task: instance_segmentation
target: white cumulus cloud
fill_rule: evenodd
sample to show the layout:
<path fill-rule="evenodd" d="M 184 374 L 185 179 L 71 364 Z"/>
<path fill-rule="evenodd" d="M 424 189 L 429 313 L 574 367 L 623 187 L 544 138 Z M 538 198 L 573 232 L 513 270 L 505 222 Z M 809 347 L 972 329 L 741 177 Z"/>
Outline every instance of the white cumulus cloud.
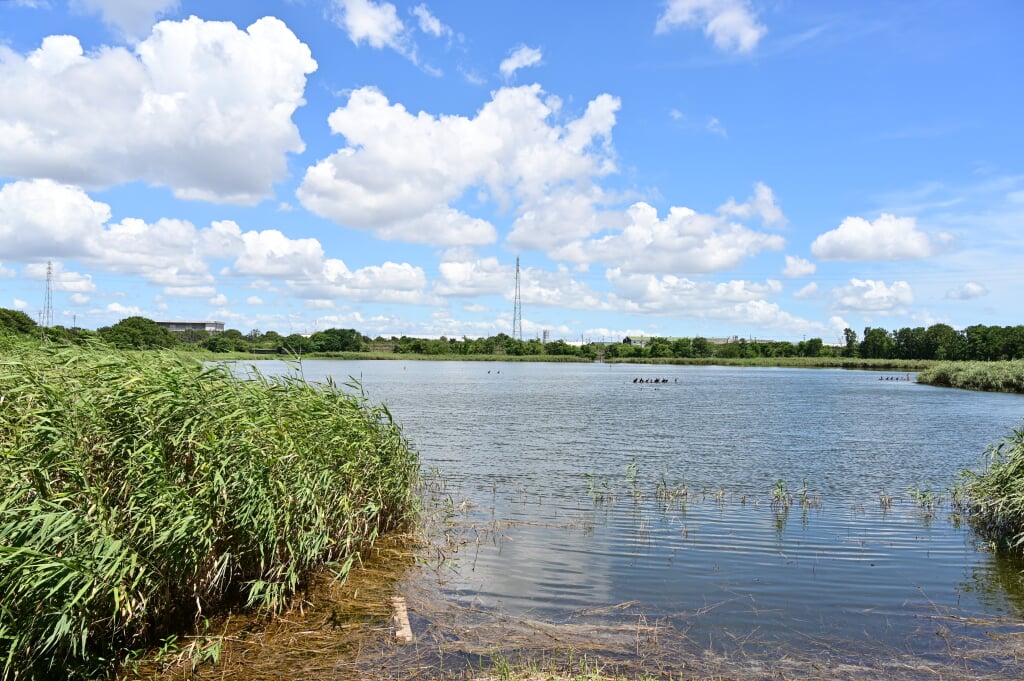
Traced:
<path fill-rule="evenodd" d="M 24 274 L 30 278 L 45 279 L 47 266 L 43 260 L 53 257 L 73 257 L 101 271 L 139 277 L 162 288 L 165 296 L 217 299 L 212 263 L 218 260 L 230 263 L 218 273 L 224 276 L 257 277 L 252 285 L 271 290 L 269 279 L 283 280 L 303 297 L 336 297 L 364 301 L 431 303 L 422 269 L 403 262 L 372 265 L 350 272 L 343 262 L 326 258 L 321 242 L 313 238 L 291 239 L 278 230 L 243 231 L 237 223 L 227 220 L 213 222 L 209 227 L 199 228 L 187 221 L 163 218 L 151 224 L 133 217 L 111 224 L 109 206 L 91 199 L 82 189 L 48 180 L 18 181 L 0 188 L 0 239 L 6 256 L 28 263 Z M 96 288 L 91 275 L 65 271 L 58 260 L 54 264 L 55 290 L 90 293 Z M 11 272 L 0 267 L 0 277 Z"/>
<path fill-rule="evenodd" d="M 167 287 L 182 287 L 209 286 L 213 281 L 206 258 L 213 253 L 223 256 L 228 254 L 205 246 L 203 242 L 211 238 L 220 246 L 221 224 L 201 230 L 185 220 L 161 219 L 151 224 L 135 218 L 128 218 L 91 235 L 85 241 L 86 261 L 107 271 L 121 274 L 143 276 L 148 282 Z"/>
<path fill-rule="evenodd" d="M 403 40 L 404 25 L 398 16 L 395 6 L 389 2 L 378 3 L 368 0 L 334 0 L 334 5 L 339 11 L 338 21 L 348 34 L 353 43 L 357 45 L 364 41 L 372 47 L 380 49 L 388 46 L 402 53 L 406 49 Z"/>
<path fill-rule="evenodd" d="M 781 210 L 777 204 L 773 190 L 762 182 L 756 182 L 754 190 L 754 194 L 741 204 L 731 199 L 719 208 L 719 212 L 724 215 L 747 219 L 758 217 L 765 225 L 781 227 L 785 225 L 787 221 Z"/>
<path fill-rule="evenodd" d="M 352 271 L 341 259 L 327 259 L 317 276 L 299 280 L 291 280 L 287 282 L 300 297 L 316 300 L 330 300 L 339 299 L 347 301 L 416 304 L 429 304 L 437 302 L 425 293 L 426 285 L 426 276 L 422 268 L 405 263 L 386 262 L 379 266 L 369 266 Z"/>
<path fill-rule="evenodd" d="M 0 239 L 5 257 L 20 260 L 79 256 L 86 252 L 85 240 L 102 229 L 111 216 L 110 206 L 92 199 L 80 188 L 47 180 L 13 182 L 0 187 Z"/>
<path fill-rule="evenodd" d="M 520 45 L 512 51 L 508 57 L 501 62 L 499 69 L 502 74 L 505 78 L 510 78 L 517 70 L 528 67 L 539 65 L 543 58 L 542 51 L 538 48 L 532 48 L 525 45 Z"/>
<path fill-rule="evenodd" d="M 538 200 L 557 187 L 583 182 L 615 171 L 609 139 L 620 101 L 604 94 L 591 101 L 581 116 L 563 123 L 556 119 L 560 103 L 535 85 L 499 89 L 474 117 L 409 112 L 400 104 L 393 104 L 375 88 L 362 88 L 352 93 L 347 104 L 329 116 L 331 130 L 345 137 L 346 146 L 309 168 L 296 195 L 306 208 L 343 226 L 371 230 L 381 237 L 447 246 L 493 244 L 498 234 L 489 222 L 467 215 L 450 205 L 472 189 L 482 190 L 500 202 Z"/>
<path fill-rule="evenodd" d="M 160 21 L 149 36 L 133 48 L 108 47 L 86 54 L 77 38 L 67 35 L 46 37 L 39 48 L 24 56 L 0 45 L 0 153 L 0 175 L 43 178 L 89 187 L 103 187 L 140 180 L 169 187 L 178 197 L 250 204 L 272 194 L 272 185 L 286 176 L 286 154 L 305 149 L 291 116 L 302 103 L 307 74 L 317 69 L 309 50 L 280 20 L 266 16 L 243 30 L 228 22 L 209 22 L 193 17 L 181 22 Z"/>
<path fill-rule="evenodd" d="M 266 230 L 261 232 L 251 231 L 241 235 L 243 249 L 233 266 L 233 270 L 239 274 L 263 277 L 275 277 L 298 278 L 316 275 L 322 269 L 324 254 L 321 244 L 314 238 L 290 239 L 278 230 Z"/>
<path fill-rule="evenodd" d="M 108 312 L 124 317 L 140 315 L 142 311 L 138 306 L 126 306 L 116 302 L 114 302 L 107 305 L 105 309 Z"/>
<path fill-rule="evenodd" d="M 662 13 L 657 20 L 655 31 L 658 34 L 668 33 L 678 28 L 701 27 L 719 50 L 729 52 L 748 53 L 755 49 L 758 43 L 768 30 L 759 21 L 748 0 L 668 0 Z"/>
<path fill-rule="evenodd" d="M 625 222 L 624 216 L 599 210 L 598 206 L 606 201 L 604 194 L 597 186 L 580 187 L 574 186 L 561 186 L 548 193 L 524 202 L 507 238 L 510 245 L 526 250 L 553 250 L 572 242 L 590 237 L 605 228 L 622 227 Z"/>
<path fill-rule="evenodd" d="M 751 229 L 722 215 L 701 214 L 687 207 L 672 207 L 664 219 L 659 217 L 657 209 L 644 202 L 637 202 L 626 211 L 627 225 L 620 230 L 605 236 L 574 242 L 553 252 L 560 258 L 579 263 L 600 262 L 620 268 L 623 272 L 649 274 L 669 272 L 678 273 L 711 273 L 736 267 L 746 259 L 764 250 L 781 250 L 785 242 L 781 236 Z"/>
<path fill-rule="evenodd" d="M 831 292 L 835 300 L 834 307 L 837 312 L 902 313 L 915 301 L 910 284 L 905 281 L 896 281 L 889 285 L 879 280 L 864 280 L 852 278 L 848 285 L 838 287 Z"/>
<path fill-rule="evenodd" d="M 812 333 L 821 331 L 821 325 L 788 313 L 777 304 L 766 299 L 781 292 L 782 284 L 774 279 L 759 283 L 743 280 L 732 280 L 724 282 L 697 281 L 689 278 L 670 275 L 627 274 L 616 268 L 607 271 L 606 277 L 615 290 L 608 297 L 609 305 L 615 309 L 633 314 L 688 317 L 741 324 L 750 324 L 757 327 L 786 330 L 792 333 Z"/>
<path fill-rule="evenodd" d="M 943 243 L 948 242 L 951 237 L 944 232 L 933 236 L 917 229 L 916 219 L 912 217 L 898 218 L 890 214 L 883 214 L 873 222 L 859 217 L 846 217 L 837 229 L 819 235 L 811 245 L 812 254 L 823 260 L 844 260 L 849 261 L 918 259 L 930 257 L 939 251 Z"/>
<path fill-rule="evenodd" d="M 64 270 L 63 262 L 57 261 L 45 263 L 34 263 L 26 265 L 23 272 L 27 278 L 43 281 L 47 278 L 48 267 L 51 272 L 53 290 L 74 293 L 89 293 L 96 290 L 92 275 Z"/>
<path fill-rule="evenodd" d="M 815 274 L 816 270 L 816 265 L 808 260 L 795 256 L 786 255 L 785 258 L 785 267 L 783 270 L 783 275 L 792 278 L 797 278 L 809 276 Z"/>
<path fill-rule="evenodd" d="M 472 296 L 505 295 L 511 290 L 510 282 L 514 282 L 514 269 L 508 265 L 503 265 L 494 257 L 474 259 L 446 259 L 439 264 L 439 278 L 435 283 L 435 293 L 444 296 Z"/>

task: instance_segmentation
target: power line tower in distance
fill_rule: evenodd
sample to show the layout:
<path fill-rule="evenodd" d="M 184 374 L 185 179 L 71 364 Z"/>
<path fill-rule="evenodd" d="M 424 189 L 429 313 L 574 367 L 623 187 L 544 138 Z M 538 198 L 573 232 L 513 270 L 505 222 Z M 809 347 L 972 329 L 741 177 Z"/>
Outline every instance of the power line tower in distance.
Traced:
<path fill-rule="evenodd" d="M 514 302 L 513 329 L 512 338 L 522 340 L 522 309 L 520 283 L 520 263 L 518 255 L 516 260 L 515 283 Z"/>
<path fill-rule="evenodd" d="M 46 282 L 43 313 L 42 311 L 41 325 L 44 330 L 52 326 L 53 322 L 52 282 L 53 276 L 53 272 L 52 261 L 48 261 L 46 273 Z"/>

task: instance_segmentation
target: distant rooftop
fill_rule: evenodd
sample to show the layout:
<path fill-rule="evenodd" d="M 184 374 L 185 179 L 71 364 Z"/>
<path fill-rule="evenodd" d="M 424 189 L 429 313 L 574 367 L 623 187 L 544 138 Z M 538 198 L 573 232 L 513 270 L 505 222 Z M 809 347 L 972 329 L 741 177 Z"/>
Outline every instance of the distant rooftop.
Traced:
<path fill-rule="evenodd" d="M 218 321 L 156 321 L 157 324 L 173 332 L 198 331 L 204 331 L 208 333 L 222 333 L 224 330 L 224 322 Z"/>

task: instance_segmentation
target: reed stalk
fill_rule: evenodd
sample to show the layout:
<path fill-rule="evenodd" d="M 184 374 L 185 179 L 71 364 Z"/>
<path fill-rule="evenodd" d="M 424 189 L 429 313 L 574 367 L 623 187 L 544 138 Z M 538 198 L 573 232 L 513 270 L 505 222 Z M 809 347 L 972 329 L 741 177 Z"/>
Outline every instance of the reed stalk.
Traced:
<path fill-rule="evenodd" d="M 1024 393 L 1024 360 L 985 362 L 978 361 L 956 362 L 943 362 L 928 368 L 917 375 L 917 382 L 938 386 L 982 391 Z"/>
<path fill-rule="evenodd" d="M 966 509 L 971 526 L 998 551 L 1003 551 L 1024 556 L 1024 427 L 1016 429 L 1000 443 L 990 446 L 986 453 L 986 467 L 980 472 L 964 472 L 965 481 L 956 494 L 957 504 Z"/>
<path fill-rule="evenodd" d="M 310 386 L 297 377 L 235 379 L 223 368 L 205 366 L 169 353 L 121 353 L 104 347 L 56 348 L 0 337 L 0 601 L 0 676 L 4 678 L 86 678 L 104 674 L 131 650 L 154 644 L 163 635 L 190 629 L 199 616 L 237 605 L 276 613 L 313 572 L 328 565 L 343 576 L 358 551 L 386 530 L 402 525 L 410 516 L 418 461 L 384 406 L 372 406 L 362 394 L 333 385 Z"/>

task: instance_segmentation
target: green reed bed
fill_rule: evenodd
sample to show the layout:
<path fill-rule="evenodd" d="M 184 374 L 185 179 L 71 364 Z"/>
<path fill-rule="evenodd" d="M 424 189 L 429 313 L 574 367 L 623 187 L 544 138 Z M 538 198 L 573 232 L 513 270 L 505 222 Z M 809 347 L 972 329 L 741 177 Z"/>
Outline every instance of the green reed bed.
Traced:
<path fill-rule="evenodd" d="M 937 386 L 996 392 L 1024 393 L 1024 360 L 984 362 L 975 361 L 939 363 L 920 373 L 917 378 L 918 382 Z"/>
<path fill-rule="evenodd" d="M 297 378 L 237 380 L 223 368 L 207 367 L 168 353 L 121 353 L 105 348 L 52 348 L 0 338 L 0 670 L 4 679 L 86 677 L 105 674 L 112 666 L 170 632 L 188 630 L 199 617 L 235 605 L 276 613 L 312 573 L 325 566 L 345 573 L 357 552 L 383 532 L 408 520 L 418 462 L 387 410 L 334 385 L 310 386 Z"/>
<path fill-rule="evenodd" d="M 1000 443 L 989 447 L 987 454 L 987 466 L 979 473 L 966 471 L 964 484 L 957 492 L 958 500 L 966 509 L 972 526 L 981 536 L 990 541 L 995 549 L 1024 556 L 1024 426 L 1015 430 Z"/>

